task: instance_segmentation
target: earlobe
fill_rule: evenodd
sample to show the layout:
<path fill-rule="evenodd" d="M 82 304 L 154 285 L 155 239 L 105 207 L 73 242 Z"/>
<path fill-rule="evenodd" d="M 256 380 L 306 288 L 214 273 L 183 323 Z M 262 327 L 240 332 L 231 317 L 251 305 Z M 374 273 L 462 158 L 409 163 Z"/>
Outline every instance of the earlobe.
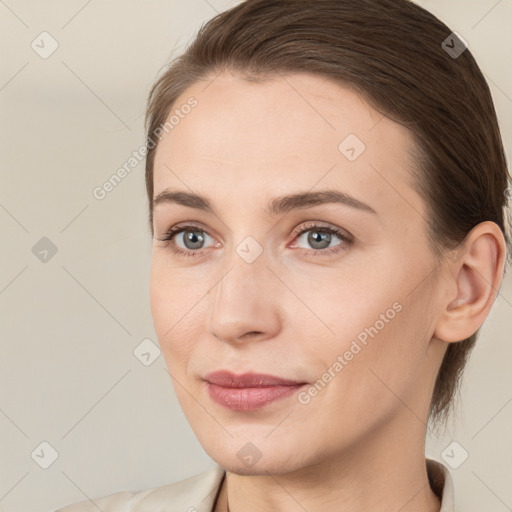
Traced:
<path fill-rule="evenodd" d="M 445 297 L 446 303 L 439 319 L 434 333 L 437 338 L 447 342 L 456 342 L 461 341 L 469 337 L 477 331 L 483 323 L 496 299 L 503 276 L 504 266 L 506 258 L 506 243 L 500 228 L 494 222 L 486 221 L 477 225 L 468 233 L 464 245 L 464 250 L 459 250 L 457 259 L 449 258 L 446 263 L 449 267 L 449 284 Z"/>

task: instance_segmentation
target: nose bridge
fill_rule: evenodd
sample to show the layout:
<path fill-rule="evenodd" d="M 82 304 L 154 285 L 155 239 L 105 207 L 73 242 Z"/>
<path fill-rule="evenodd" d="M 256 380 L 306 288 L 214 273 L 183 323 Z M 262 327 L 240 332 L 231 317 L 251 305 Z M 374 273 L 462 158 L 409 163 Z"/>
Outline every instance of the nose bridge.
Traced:
<path fill-rule="evenodd" d="M 238 246 L 234 247 L 230 258 L 227 258 L 223 276 L 215 287 L 211 302 L 208 329 L 215 336 L 226 341 L 237 341 L 249 332 L 259 334 L 260 339 L 274 336 L 279 326 L 278 301 L 276 292 L 270 278 L 272 274 L 267 267 L 268 263 L 262 252 L 253 259 L 256 246 L 252 240 L 243 240 Z"/>

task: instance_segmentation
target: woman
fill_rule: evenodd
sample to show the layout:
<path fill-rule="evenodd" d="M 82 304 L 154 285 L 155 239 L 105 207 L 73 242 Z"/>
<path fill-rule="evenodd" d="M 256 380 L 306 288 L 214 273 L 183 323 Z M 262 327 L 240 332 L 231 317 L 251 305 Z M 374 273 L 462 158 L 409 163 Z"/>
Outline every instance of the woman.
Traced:
<path fill-rule="evenodd" d="M 465 363 L 501 286 L 510 242 L 505 219 L 508 174 L 494 106 L 484 78 L 463 40 L 427 11 L 406 0 L 248 0 L 206 23 L 185 53 L 159 79 L 150 92 L 146 121 L 148 128 L 146 179 L 153 246 L 150 288 L 154 324 L 179 402 L 202 446 L 218 465 L 190 479 L 137 493 L 123 492 L 61 508 L 60 512 L 97 510 L 108 511 L 352 511 L 446 512 L 455 510 L 454 484 L 447 466 L 424 456 L 428 420 L 438 427 L 447 419 Z"/>

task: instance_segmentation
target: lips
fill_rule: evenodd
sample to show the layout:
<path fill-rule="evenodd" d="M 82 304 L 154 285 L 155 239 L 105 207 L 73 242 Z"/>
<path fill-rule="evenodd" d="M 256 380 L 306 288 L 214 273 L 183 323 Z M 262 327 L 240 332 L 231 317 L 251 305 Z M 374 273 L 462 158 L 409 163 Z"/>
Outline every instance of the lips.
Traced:
<path fill-rule="evenodd" d="M 218 371 L 206 375 L 204 379 L 207 383 L 207 387 L 210 398 L 219 404 L 234 411 L 250 411 L 262 408 L 279 399 L 283 399 L 292 395 L 306 383 L 294 380 L 284 379 L 273 375 L 253 373 L 246 373 L 242 375 L 236 375 L 228 371 Z"/>
<path fill-rule="evenodd" d="M 233 388 L 251 388 L 262 387 L 285 386 L 296 386 L 306 383 L 300 381 L 285 379 L 275 376 L 267 374 L 251 373 L 247 373 L 240 375 L 236 375 L 228 371 L 217 371 L 206 375 L 204 379 L 209 383 L 224 387 Z"/>

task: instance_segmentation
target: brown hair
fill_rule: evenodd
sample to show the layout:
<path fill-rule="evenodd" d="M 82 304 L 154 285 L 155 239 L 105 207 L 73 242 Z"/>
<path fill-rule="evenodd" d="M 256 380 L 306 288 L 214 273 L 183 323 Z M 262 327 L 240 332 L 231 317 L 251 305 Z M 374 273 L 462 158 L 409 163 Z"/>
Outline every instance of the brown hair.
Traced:
<path fill-rule="evenodd" d="M 153 144 L 148 150 L 146 162 L 146 184 L 149 203 L 149 222 L 153 235 L 153 165 L 157 144 L 154 139 L 165 122 L 177 98 L 191 85 L 226 70 L 235 71 L 248 80 L 257 81 L 283 73 L 307 72 L 327 77 L 362 94 L 375 109 L 410 129 L 416 142 L 415 152 L 418 168 L 412 170 L 413 185 L 425 200 L 428 214 L 428 235 L 434 255 L 439 262 L 445 251 L 456 248 L 474 226 L 484 221 L 494 221 L 502 230 L 510 253 L 510 236 L 507 232 L 507 186 L 509 177 L 496 114 L 488 86 L 471 53 L 443 22 L 427 11 L 408 0 L 248 0 L 218 15 L 202 26 L 194 41 L 154 84 L 149 95 L 146 116 L 147 140 Z M 436 423 L 447 419 L 465 365 L 479 335 L 479 328 L 471 337 L 448 346 L 437 377 L 430 407 L 430 417 Z"/>

